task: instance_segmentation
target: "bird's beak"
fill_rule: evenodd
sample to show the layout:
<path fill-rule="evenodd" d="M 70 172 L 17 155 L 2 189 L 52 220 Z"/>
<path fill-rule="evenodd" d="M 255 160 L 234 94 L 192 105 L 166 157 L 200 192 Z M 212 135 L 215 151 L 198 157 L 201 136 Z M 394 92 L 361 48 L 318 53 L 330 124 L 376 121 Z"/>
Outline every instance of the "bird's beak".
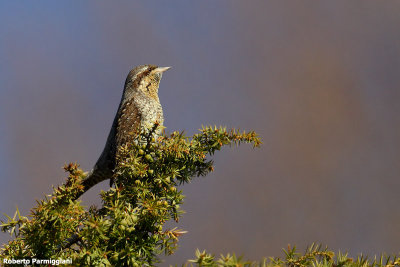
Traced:
<path fill-rule="evenodd" d="M 162 73 L 166 71 L 172 67 L 159 67 L 155 69 L 154 72 L 158 73 Z"/>

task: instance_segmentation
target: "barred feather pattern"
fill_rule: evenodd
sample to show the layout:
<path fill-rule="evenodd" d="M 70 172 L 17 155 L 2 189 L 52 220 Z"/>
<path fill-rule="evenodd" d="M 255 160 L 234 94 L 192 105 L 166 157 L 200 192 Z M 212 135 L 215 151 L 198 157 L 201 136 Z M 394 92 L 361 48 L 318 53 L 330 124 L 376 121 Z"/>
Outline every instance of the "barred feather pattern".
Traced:
<path fill-rule="evenodd" d="M 116 116 L 115 117 L 103 151 L 92 170 L 83 181 L 84 191 L 86 191 L 99 182 L 112 178 L 114 169 L 116 165 L 116 160 L 119 147 L 137 141 L 137 137 L 140 131 L 151 128 L 155 122 L 162 126 L 164 121 L 162 108 L 158 96 L 158 89 L 162 74 L 167 68 L 162 68 L 160 72 L 158 67 L 153 65 L 141 65 L 130 71 L 126 80 L 123 93 Z M 110 185 L 113 183 L 111 179 Z"/>

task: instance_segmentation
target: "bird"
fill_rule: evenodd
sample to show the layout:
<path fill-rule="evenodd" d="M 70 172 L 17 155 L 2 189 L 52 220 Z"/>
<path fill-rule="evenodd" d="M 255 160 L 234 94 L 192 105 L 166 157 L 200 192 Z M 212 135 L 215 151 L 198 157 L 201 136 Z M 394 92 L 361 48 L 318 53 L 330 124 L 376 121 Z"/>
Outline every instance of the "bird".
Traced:
<path fill-rule="evenodd" d="M 141 65 L 132 69 L 127 76 L 121 100 L 110 131 L 104 148 L 93 168 L 88 174 L 82 183 L 85 192 L 98 183 L 110 178 L 110 187 L 113 183 L 112 176 L 117 163 L 118 147 L 137 141 L 138 134 L 145 129 L 150 129 L 156 122 L 159 126 L 155 134 L 159 134 L 164 122 L 163 111 L 159 98 L 158 93 L 159 86 L 163 73 L 171 67 L 159 67 L 155 65 Z"/>

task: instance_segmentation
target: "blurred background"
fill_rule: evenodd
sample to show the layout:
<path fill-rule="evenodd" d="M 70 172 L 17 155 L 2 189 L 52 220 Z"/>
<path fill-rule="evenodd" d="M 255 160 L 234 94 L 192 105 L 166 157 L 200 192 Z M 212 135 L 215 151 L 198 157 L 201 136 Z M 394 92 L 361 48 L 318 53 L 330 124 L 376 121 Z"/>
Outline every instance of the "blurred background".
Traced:
<path fill-rule="evenodd" d="M 400 32 L 400 1 L 394 1 L 211 1 L 160 1 L 112 2 L 101 1 L 37 1 L 33 2 L 1 1 L 0 7 L 0 212 L 13 214 L 17 205 L 25 216 L 38 200 L 51 192 L 51 185 L 61 184 L 66 178 L 61 166 L 69 162 L 78 162 L 84 170 L 90 170 L 101 153 L 119 102 L 126 76 L 130 69 L 139 64 L 154 64 L 173 67 L 163 77 L 159 93 L 164 110 L 166 130 L 184 130 L 189 134 L 195 133 L 203 125 L 213 124 L 257 131 L 265 144 L 258 150 L 246 145 L 237 148 L 226 148 L 215 155 L 215 172 L 182 187 L 187 198 L 183 208 L 186 213 L 177 226 L 189 232 L 180 241 L 180 249 L 160 265 L 179 264 L 193 257 L 196 248 L 217 254 L 232 252 L 253 260 L 268 256 L 283 256 L 282 249 L 290 244 L 302 249 L 313 242 L 321 243 L 336 251 L 349 251 L 352 256 L 362 252 L 369 255 L 400 252 L 399 172 L 400 168 Z M 107 182 L 94 188 L 84 198 L 84 203 L 98 203 L 97 192 L 107 187 Z M 0 234 L 1 244 L 9 239 L 8 234 Z"/>

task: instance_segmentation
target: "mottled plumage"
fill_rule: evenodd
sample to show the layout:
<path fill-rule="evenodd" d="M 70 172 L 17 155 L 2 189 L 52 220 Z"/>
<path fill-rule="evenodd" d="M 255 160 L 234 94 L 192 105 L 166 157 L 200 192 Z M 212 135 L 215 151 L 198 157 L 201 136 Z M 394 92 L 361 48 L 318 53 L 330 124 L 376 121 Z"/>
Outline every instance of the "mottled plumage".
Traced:
<path fill-rule="evenodd" d="M 153 126 L 156 121 L 162 126 L 164 120 L 162 108 L 158 96 L 158 88 L 162 75 L 169 67 L 162 68 L 152 65 L 141 65 L 131 70 L 128 75 L 125 84 L 123 93 L 119 107 L 112 126 L 104 149 L 93 169 L 84 181 L 85 191 L 94 185 L 104 180 L 111 178 L 116 164 L 116 158 L 119 147 L 136 141 L 137 135 L 142 130 Z"/>

